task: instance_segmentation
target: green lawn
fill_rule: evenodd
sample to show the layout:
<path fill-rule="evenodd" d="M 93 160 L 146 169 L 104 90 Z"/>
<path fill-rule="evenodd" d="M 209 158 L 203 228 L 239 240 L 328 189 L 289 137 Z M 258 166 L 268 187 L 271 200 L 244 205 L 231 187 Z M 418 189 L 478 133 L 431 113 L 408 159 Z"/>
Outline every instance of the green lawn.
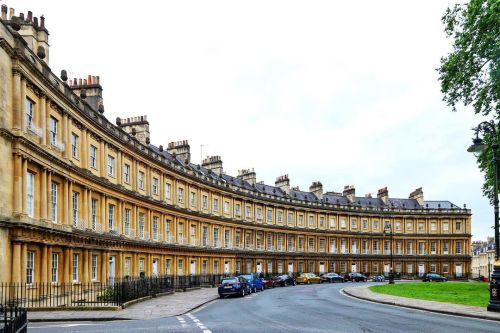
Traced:
<path fill-rule="evenodd" d="M 392 285 L 387 284 L 372 286 L 368 288 L 374 292 L 396 296 L 436 301 L 475 306 L 486 307 L 489 302 L 489 284 L 480 282 L 450 282 L 440 283 L 436 282 L 428 283 L 396 283 Z"/>

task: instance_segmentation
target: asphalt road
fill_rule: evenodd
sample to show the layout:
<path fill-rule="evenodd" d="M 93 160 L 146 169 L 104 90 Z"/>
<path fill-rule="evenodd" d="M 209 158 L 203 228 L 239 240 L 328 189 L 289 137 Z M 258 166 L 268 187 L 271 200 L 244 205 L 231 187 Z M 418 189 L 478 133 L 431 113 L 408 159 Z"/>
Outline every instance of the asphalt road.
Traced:
<path fill-rule="evenodd" d="M 355 299 L 342 294 L 340 289 L 350 284 L 329 284 L 276 288 L 241 298 L 231 298 L 214 301 L 188 314 L 182 316 L 151 320 L 72 323 L 34 323 L 29 326 L 29 332 L 41 333 L 70 332 L 190 332 L 202 333 L 219 332 L 373 332 L 492 332 L 500 333 L 500 322 L 458 317 L 371 303 Z"/>

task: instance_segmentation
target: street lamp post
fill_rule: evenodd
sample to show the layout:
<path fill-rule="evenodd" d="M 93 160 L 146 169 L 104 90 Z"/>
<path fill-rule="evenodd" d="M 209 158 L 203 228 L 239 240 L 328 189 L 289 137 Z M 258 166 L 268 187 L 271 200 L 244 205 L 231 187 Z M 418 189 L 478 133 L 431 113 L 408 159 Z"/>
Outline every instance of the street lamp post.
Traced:
<path fill-rule="evenodd" d="M 492 145 L 493 157 L 492 162 L 494 170 L 493 192 L 494 194 L 493 202 L 494 208 L 494 219 L 495 241 L 495 262 L 493 271 L 490 277 L 490 301 L 487 307 L 488 311 L 500 312 L 500 257 L 499 224 L 499 210 L 498 187 L 498 172 L 499 166 L 498 149 L 499 147 L 497 135 L 497 123 L 496 125 L 493 120 L 488 122 L 482 122 L 474 129 L 475 133 L 475 137 L 473 140 L 473 144 L 468 148 L 467 152 L 479 153 L 485 149 L 485 145 L 479 136 L 480 132 L 483 135 L 490 135 L 492 138 Z"/>
<path fill-rule="evenodd" d="M 394 284 L 393 264 L 393 234 L 392 225 L 390 224 L 386 224 L 384 228 L 384 234 L 389 234 L 390 238 L 390 263 L 389 280 L 389 284 Z"/>

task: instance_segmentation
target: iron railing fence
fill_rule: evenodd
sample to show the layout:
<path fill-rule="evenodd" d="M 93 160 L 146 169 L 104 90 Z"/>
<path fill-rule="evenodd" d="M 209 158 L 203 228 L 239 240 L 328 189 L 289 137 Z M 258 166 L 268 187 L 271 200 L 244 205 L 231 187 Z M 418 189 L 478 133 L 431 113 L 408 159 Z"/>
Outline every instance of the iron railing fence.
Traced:
<path fill-rule="evenodd" d="M 27 317 L 27 313 L 26 309 L 14 307 L 5 307 L 0 305 L 0 321 L 1 319 L 0 328 L 0 333 L 23 333 L 27 332 L 27 326 L 28 322 Z"/>
<path fill-rule="evenodd" d="M 104 282 L 76 283 L 0 283 L 0 304 L 10 307 L 37 308 L 97 307 L 105 307 L 120 306 L 127 302 L 148 296 L 154 296 L 158 294 L 176 290 L 184 290 L 189 288 L 205 286 L 217 286 L 224 277 L 233 274 L 203 274 L 184 276 L 161 275 L 146 277 L 136 277 L 114 278 Z"/>

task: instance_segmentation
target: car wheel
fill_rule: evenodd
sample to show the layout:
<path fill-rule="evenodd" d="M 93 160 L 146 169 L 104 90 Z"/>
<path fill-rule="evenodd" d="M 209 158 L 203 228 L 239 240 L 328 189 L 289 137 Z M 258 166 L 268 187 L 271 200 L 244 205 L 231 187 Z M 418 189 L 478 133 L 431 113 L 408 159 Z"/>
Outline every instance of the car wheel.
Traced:
<path fill-rule="evenodd" d="M 245 295 L 245 288 L 242 288 L 241 295 L 241 297 L 244 297 Z"/>
<path fill-rule="evenodd" d="M 307 283 L 308 285 L 311 284 L 310 280 L 307 280 Z"/>
<path fill-rule="evenodd" d="M 253 291 L 255 293 L 257 293 L 257 288 L 255 285 Z"/>
<path fill-rule="evenodd" d="M 225 297 L 221 294 L 219 294 L 220 299 L 221 298 L 223 298 Z"/>
<path fill-rule="evenodd" d="M 295 286 L 298 284 L 294 281 L 292 285 Z"/>

